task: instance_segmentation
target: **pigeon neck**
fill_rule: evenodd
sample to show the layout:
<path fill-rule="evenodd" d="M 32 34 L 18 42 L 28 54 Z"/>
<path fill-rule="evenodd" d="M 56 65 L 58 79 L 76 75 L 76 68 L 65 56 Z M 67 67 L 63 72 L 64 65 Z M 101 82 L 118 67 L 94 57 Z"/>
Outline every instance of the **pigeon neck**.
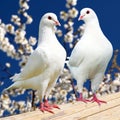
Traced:
<path fill-rule="evenodd" d="M 50 41 L 54 39 L 53 38 L 55 37 L 55 32 L 54 28 L 52 28 L 49 26 L 50 27 L 46 26 L 40 26 L 39 31 L 39 36 L 38 45 L 41 43 L 45 42 L 45 43 Z M 51 39 L 51 37 L 52 37 L 52 38 Z"/>
<path fill-rule="evenodd" d="M 100 24 L 99 26 L 99 21 L 96 19 L 93 20 L 85 22 L 86 27 L 86 31 L 90 30 L 90 31 L 94 30 L 99 31 L 101 31 Z"/>
<path fill-rule="evenodd" d="M 93 18 L 95 19 L 87 20 L 86 19 L 85 24 L 88 25 L 92 25 L 99 26 L 99 22 L 97 18 Z"/>

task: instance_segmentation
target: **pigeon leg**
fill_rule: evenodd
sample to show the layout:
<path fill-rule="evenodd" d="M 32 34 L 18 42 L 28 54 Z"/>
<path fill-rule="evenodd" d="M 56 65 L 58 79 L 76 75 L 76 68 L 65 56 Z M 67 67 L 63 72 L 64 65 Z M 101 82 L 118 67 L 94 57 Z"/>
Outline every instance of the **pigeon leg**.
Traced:
<path fill-rule="evenodd" d="M 89 101 L 98 103 L 98 105 L 101 105 L 101 103 L 108 103 L 105 101 L 99 100 L 96 95 L 97 94 L 93 94 L 93 98 Z"/>
<path fill-rule="evenodd" d="M 44 106 L 48 108 L 53 108 L 51 107 L 55 108 L 60 109 L 59 106 L 58 106 L 55 104 L 49 104 L 48 100 L 46 100 L 45 99 Z"/>
<path fill-rule="evenodd" d="M 51 105 L 49 104 L 48 100 L 44 100 L 44 106 L 51 109 Z"/>
<path fill-rule="evenodd" d="M 83 98 L 83 96 L 81 92 L 79 96 L 76 100 L 79 101 L 81 101 L 85 103 L 90 102 L 89 100 Z"/>
<path fill-rule="evenodd" d="M 46 111 L 54 114 L 54 112 L 49 108 L 45 106 L 44 107 L 44 103 L 40 103 L 40 107 L 39 108 L 42 112 Z"/>
<path fill-rule="evenodd" d="M 32 94 L 32 103 L 31 103 L 33 108 L 35 109 L 35 103 L 34 105 L 35 97 L 35 91 L 33 90 L 31 94 Z"/>

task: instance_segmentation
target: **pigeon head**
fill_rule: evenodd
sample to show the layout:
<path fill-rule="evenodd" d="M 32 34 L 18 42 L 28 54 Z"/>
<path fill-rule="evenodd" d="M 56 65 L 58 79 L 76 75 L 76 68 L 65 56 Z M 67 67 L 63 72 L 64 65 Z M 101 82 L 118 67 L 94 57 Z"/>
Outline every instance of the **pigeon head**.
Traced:
<path fill-rule="evenodd" d="M 58 20 L 56 15 L 53 13 L 47 13 L 44 15 L 43 16 L 41 19 L 41 24 L 42 24 L 46 26 L 51 26 L 49 27 L 58 26 L 56 25 L 60 26 L 60 24 Z"/>
<path fill-rule="evenodd" d="M 82 20 L 87 23 L 87 22 L 92 20 L 97 19 L 96 13 L 90 8 L 84 8 L 80 11 L 80 15 L 78 19 L 78 20 Z"/>

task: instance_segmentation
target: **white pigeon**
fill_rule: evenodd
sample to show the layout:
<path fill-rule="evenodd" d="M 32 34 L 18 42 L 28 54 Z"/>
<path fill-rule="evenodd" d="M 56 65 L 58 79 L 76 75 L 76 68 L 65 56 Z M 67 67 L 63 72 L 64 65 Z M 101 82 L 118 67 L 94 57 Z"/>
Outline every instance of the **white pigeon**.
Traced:
<path fill-rule="evenodd" d="M 60 27 L 60 24 L 58 20 L 56 15 L 53 13 L 46 13 L 41 19 L 39 29 L 39 38 L 38 45 L 34 52 L 31 54 L 28 60 L 28 61 L 23 69 L 20 73 L 13 76 L 12 78 L 14 82 L 11 86 L 6 89 L 7 90 L 17 88 L 21 88 L 37 90 L 40 101 L 40 109 L 42 112 L 47 111 L 52 112 L 49 107 L 48 101 L 47 99 L 52 87 L 54 87 L 55 84 L 64 66 L 65 61 L 66 57 L 66 51 L 58 41 L 55 34 L 55 26 L 59 25 Z M 44 99 L 45 96 L 45 101 L 44 103 Z M 55 105 L 54 107 L 56 107 Z"/>
<path fill-rule="evenodd" d="M 103 80 L 105 71 L 110 60 L 112 56 L 113 52 L 113 48 L 111 44 L 107 38 L 106 38 L 101 29 L 99 23 L 96 13 L 90 8 L 85 8 L 81 10 L 79 20 L 83 20 L 85 23 L 85 28 L 84 33 L 83 35 L 74 48 L 71 54 L 68 64 L 68 66 L 70 70 L 73 77 L 74 78 L 77 80 L 79 95 L 77 99 L 79 101 L 87 102 L 88 101 L 83 98 L 82 93 L 83 85 L 86 80 L 89 79 L 91 80 L 91 87 L 93 94 L 92 102 L 97 102 L 100 106 L 100 103 L 104 102 L 105 104 L 105 101 L 102 101 L 97 98 L 95 93 L 98 89 L 100 84 L 102 81 Z"/>

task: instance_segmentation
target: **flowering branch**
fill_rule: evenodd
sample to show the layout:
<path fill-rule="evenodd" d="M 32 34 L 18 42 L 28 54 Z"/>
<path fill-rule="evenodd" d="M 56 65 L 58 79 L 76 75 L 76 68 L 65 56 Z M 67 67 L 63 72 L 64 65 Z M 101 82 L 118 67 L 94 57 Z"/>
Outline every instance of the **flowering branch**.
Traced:
<path fill-rule="evenodd" d="M 114 56 L 113 54 L 112 64 L 110 68 L 109 73 L 113 74 L 111 73 L 114 72 L 114 71 L 117 70 L 120 72 L 120 65 L 118 65 L 118 63 L 117 59 L 120 53 L 120 50 L 116 49 L 118 50 L 114 50 Z"/>
<path fill-rule="evenodd" d="M 19 0 L 19 4 L 20 8 L 18 11 L 18 15 L 12 15 L 11 17 L 11 21 L 14 25 L 13 26 L 10 22 L 10 24 L 6 24 L 1 21 L 3 20 L 0 20 L 0 49 L 5 52 L 6 52 L 7 56 L 8 56 L 16 60 L 21 60 L 20 65 L 22 68 L 23 63 L 25 64 L 27 60 L 27 58 L 31 53 L 33 51 L 33 47 L 36 43 L 36 38 L 31 36 L 30 36 L 28 40 L 26 37 L 26 27 L 27 25 L 32 23 L 33 19 L 32 18 L 27 12 L 28 8 L 29 10 L 29 6 L 28 4 L 29 0 Z M 10 37 L 10 36 L 12 36 L 11 40 Z M 14 41 L 15 42 L 10 42 L 10 41 Z"/>
<path fill-rule="evenodd" d="M 69 47 L 72 48 L 72 46 L 73 48 L 72 43 L 75 37 L 73 34 L 74 30 L 73 24 L 74 26 L 74 20 L 77 16 L 78 15 L 78 11 L 75 7 L 77 4 L 77 0 L 66 0 L 66 5 L 67 11 L 61 11 L 60 14 L 60 18 L 64 21 L 64 25 L 65 33 L 61 33 L 63 32 L 61 31 L 56 32 L 58 33 L 58 36 L 63 36 L 64 42 L 65 43 L 69 43 Z"/>

